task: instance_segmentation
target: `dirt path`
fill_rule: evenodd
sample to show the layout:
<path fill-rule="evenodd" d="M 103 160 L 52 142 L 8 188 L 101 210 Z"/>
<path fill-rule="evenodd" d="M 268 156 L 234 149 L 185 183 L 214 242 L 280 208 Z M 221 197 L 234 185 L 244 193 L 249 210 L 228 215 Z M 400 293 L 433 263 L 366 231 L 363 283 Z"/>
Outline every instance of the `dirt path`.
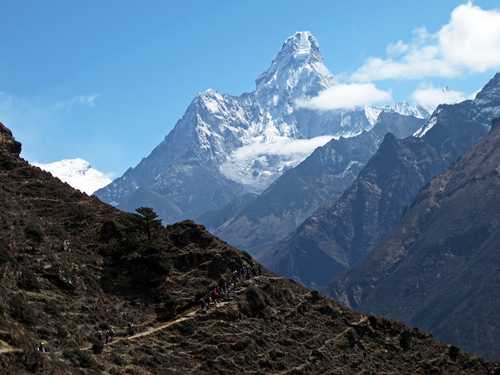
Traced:
<path fill-rule="evenodd" d="M 12 353 L 16 352 L 20 352 L 22 350 L 15 348 L 11 347 L 10 345 L 5 342 L 1 340 L 0 341 L 0 354 Z"/>
<path fill-rule="evenodd" d="M 144 331 L 138 333 L 131 336 L 120 337 L 104 345 L 108 347 L 120 342 L 126 341 L 130 341 L 138 339 L 152 335 L 156 333 L 164 330 L 176 324 L 189 320 L 193 319 L 200 311 L 200 309 L 195 309 L 189 311 L 182 315 L 174 319 L 164 323 L 155 327 L 152 327 Z M 221 302 L 216 304 L 215 308 L 219 308 L 229 304 L 231 301 Z M 79 349 L 85 351 L 91 350 L 92 346 L 87 346 L 85 347 Z"/>
<path fill-rule="evenodd" d="M 1 349 L 0 350 L 0 354 L 12 353 L 16 352 L 20 352 L 22 351 L 21 349 L 11 348 L 3 348 Z"/>
<path fill-rule="evenodd" d="M 117 343 L 125 341 L 130 341 L 138 339 L 155 334 L 156 333 L 164 330 L 174 325 L 194 318 L 201 309 L 193 309 L 174 319 L 164 323 L 155 327 L 152 327 L 136 334 L 129 336 L 120 337 L 113 340 L 105 344 L 105 348 L 109 347 Z M 22 352 L 21 349 L 12 348 L 5 343 L 4 348 L 0 348 L 0 354 L 15 352 Z M 234 300 L 216 303 L 215 309 L 225 306 L 231 303 Z M 92 345 L 88 345 L 79 349 L 82 351 L 88 351 L 92 349 Z M 245 289 L 239 289 L 234 292 L 235 296 L 239 294 Z M 56 351 L 55 354 L 62 354 L 64 351 Z"/>
<path fill-rule="evenodd" d="M 106 346 L 110 346 L 122 341 L 130 341 L 149 336 L 158 332 L 166 329 L 174 325 L 182 322 L 191 319 L 198 313 L 199 309 L 195 309 L 173 320 L 167 322 L 155 327 L 150 328 L 142 332 L 135 334 L 131 336 L 121 337 L 114 340 L 106 344 Z"/>

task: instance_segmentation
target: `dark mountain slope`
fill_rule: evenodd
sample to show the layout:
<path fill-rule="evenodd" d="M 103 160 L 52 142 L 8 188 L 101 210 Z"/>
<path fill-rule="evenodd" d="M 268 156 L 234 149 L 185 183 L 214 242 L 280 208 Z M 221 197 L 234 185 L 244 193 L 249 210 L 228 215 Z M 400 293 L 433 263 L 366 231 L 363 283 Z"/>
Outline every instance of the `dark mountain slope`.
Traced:
<path fill-rule="evenodd" d="M 228 204 L 221 209 L 208 211 L 204 213 L 195 219 L 195 221 L 205 226 L 212 231 L 219 227 L 226 222 L 232 219 L 240 213 L 249 203 L 254 201 L 258 196 L 257 194 L 253 193 L 246 193 L 236 198 Z"/>
<path fill-rule="evenodd" d="M 436 173 L 443 167 L 438 154 L 421 139 L 413 138 L 398 141 L 392 134 L 388 134 L 376 154 L 372 158 L 349 189 L 330 207 L 323 209 L 308 219 L 286 240 L 276 246 L 276 248 L 261 260 L 279 274 L 292 276 L 306 285 L 317 286 L 327 285 L 333 275 L 348 269 L 366 256 L 367 253 L 385 233 L 385 228 L 389 228 L 398 222 L 403 208 L 417 193 L 420 188 Z"/>
<path fill-rule="evenodd" d="M 336 284 L 336 295 L 356 308 L 403 320 L 432 332 L 445 341 L 462 345 L 470 350 L 494 358 L 500 358 L 500 319 L 496 313 L 500 307 L 499 291 L 500 283 L 500 120 L 488 136 L 459 162 L 431 182 L 419 195 L 402 220 L 402 224 L 395 229 L 360 266 L 351 271 L 348 276 Z"/>
<path fill-rule="evenodd" d="M 296 167 L 286 172 L 267 189 L 233 218 L 217 228 L 209 228 L 219 236 L 235 246 L 242 248 L 257 256 L 267 247 L 281 240 L 294 230 L 321 206 L 335 201 L 342 192 L 349 187 L 365 164 L 375 152 L 387 133 L 392 132 L 399 138 L 407 137 L 424 125 L 425 120 L 392 112 L 382 112 L 373 128 L 355 137 L 335 139 L 317 149 L 304 161 Z"/>
<path fill-rule="evenodd" d="M 185 222 L 162 228 L 149 223 L 153 239 L 148 240 L 143 219 L 116 210 L 79 192 L 19 158 L 20 146 L 4 126 L 0 125 L 0 302 L 0 373 L 5 374 L 172 374 L 297 373 L 390 373 L 413 374 L 443 373 L 498 374 L 500 365 L 485 362 L 435 341 L 431 336 L 397 323 L 352 312 L 290 281 L 265 274 L 237 280 L 235 289 L 226 300 L 202 313 L 194 303 L 210 287 L 243 267 L 258 268 L 248 256 L 213 237 L 200 226 Z M 96 328 L 106 330 L 112 327 L 116 337 L 106 345 L 97 340 Z M 42 341 L 49 352 L 35 351 Z M 129 322 L 134 322 L 134 334 L 126 328 Z"/>
<path fill-rule="evenodd" d="M 417 133 L 418 140 L 393 141 L 380 148 L 374 156 L 353 184 L 332 206 L 314 214 L 286 239 L 269 250 L 262 261 L 278 273 L 296 278 L 307 285 L 315 285 L 332 279 L 358 262 L 397 224 L 406 207 L 411 204 L 419 190 L 436 174 L 442 171 L 459 158 L 488 132 L 492 120 L 496 114 L 500 114 L 500 74 L 496 74 L 474 100 L 452 105 L 440 105 L 433 114 L 426 125 Z M 410 144 L 416 145 L 420 144 L 419 151 L 405 151 Z"/>

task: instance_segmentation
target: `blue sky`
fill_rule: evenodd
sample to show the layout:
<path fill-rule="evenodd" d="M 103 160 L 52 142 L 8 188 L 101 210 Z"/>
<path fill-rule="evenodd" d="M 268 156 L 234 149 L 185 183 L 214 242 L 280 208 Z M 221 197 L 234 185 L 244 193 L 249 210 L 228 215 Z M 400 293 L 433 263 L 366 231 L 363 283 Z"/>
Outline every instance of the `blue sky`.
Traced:
<path fill-rule="evenodd" d="M 327 65 L 333 73 L 348 79 L 372 56 L 384 58 L 387 54 L 387 46 L 400 40 L 409 45 L 415 37 L 414 30 L 423 26 L 432 34 L 449 22 L 452 10 L 465 2 L 448 0 L 432 1 L 358 1 L 229 1 L 95 1 L 75 2 L 53 0 L 49 3 L 38 1 L 0 0 L 2 20 L 0 71 L 0 120 L 12 129 L 24 145 L 24 156 L 32 161 L 49 162 L 65 158 L 82 157 L 99 169 L 117 176 L 148 154 L 170 131 L 196 93 L 210 87 L 233 95 L 252 90 L 255 78 L 266 69 L 286 38 L 297 30 L 310 30 L 318 40 Z M 384 79 L 374 78 L 379 89 L 390 91 L 396 100 L 408 99 L 418 86 L 448 87 L 468 95 L 479 88 L 494 74 L 495 68 L 484 69 L 466 69 L 450 78 L 431 75 L 409 80 L 397 78 Z M 485 0 L 473 2 L 486 11 L 498 7 L 499 2 Z"/>

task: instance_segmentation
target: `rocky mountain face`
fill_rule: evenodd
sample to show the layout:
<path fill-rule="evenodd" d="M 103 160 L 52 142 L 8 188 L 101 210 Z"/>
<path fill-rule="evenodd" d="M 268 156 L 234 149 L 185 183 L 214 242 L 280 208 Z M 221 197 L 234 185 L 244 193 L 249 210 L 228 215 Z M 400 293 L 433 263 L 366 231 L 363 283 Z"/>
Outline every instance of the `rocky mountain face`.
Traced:
<path fill-rule="evenodd" d="M 0 123 L 0 302 L 0 374 L 91 374 L 106 373 L 159 374 L 310 373 L 354 372 L 416 374 L 440 373 L 499 374 L 500 364 L 486 362 L 463 352 L 459 348 L 439 343 L 429 335 L 399 323 L 354 312 L 291 281 L 263 272 L 234 277 L 234 270 L 258 270 L 259 266 L 248 256 L 212 236 L 200 226 L 188 221 L 165 227 L 153 225 L 140 216 L 121 212 L 73 189 L 48 173 L 31 166 L 19 157 L 20 145 Z M 208 291 L 232 279 L 235 287 L 223 298 L 203 311 L 198 302 Z M 99 332 L 111 332 L 115 334 L 105 342 Z"/>
<path fill-rule="evenodd" d="M 402 320 L 432 332 L 444 341 L 460 345 L 471 351 L 493 358 L 500 358 L 500 320 L 496 312 L 500 306 L 497 296 L 500 285 L 499 273 L 500 215 L 500 120 L 497 120 L 489 135 L 449 169 L 432 180 L 419 194 L 399 224 L 386 239 L 380 243 L 368 258 L 335 284 L 334 294 L 354 308 Z"/>
<path fill-rule="evenodd" d="M 381 109 L 372 107 L 322 112 L 297 107 L 297 100 L 315 96 L 335 84 L 335 80 L 324 64 L 317 41 L 309 32 L 299 32 L 286 40 L 268 70 L 257 78 L 255 91 L 238 96 L 222 94 L 214 90 L 208 90 L 198 95 L 189 106 L 184 115 L 160 145 L 155 148 L 150 155 L 111 184 L 95 193 L 100 199 L 125 210 L 131 210 L 141 205 L 153 206 L 166 222 L 196 217 L 208 211 L 221 209 L 239 196 L 248 192 L 260 193 L 285 171 L 299 164 L 316 148 L 323 145 L 334 137 L 357 135 L 373 126 Z M 418 108 L 401 105 L 386 109 L 416 116 L 424 116 L 425 112 Z"/>
<path fill-rule="evenodd" d="M 487 133 L 492 119 L 500 110 L 500 99 L 498 87 L 500 87 L 500 75 L 497 74 L 477 96 L 475 100 L 453 105 L 442 105 L 438 107 L 424 127 L 414 134 L 418 137 L 399 141 L 393 136 L 387 136 L 380 148 L 368 163 L 350 188 L 330 207 L 320 209 L 285 239 L 267 251 L 261 260 L 277 273 L 290 276 L 309 286 L 324 287 L 336 276 L 354 266 L 364 258 L 384 236 L 388 234 L 399 221 L 405 209 L 413 200 L 420 189 L 436 174 L 442 171 L 474 145 Z"/>
<path fill-rule="evenodd" d="M 401 139 L 411 135 L 425 124 L 425 120 L 409 115 L 405 115 L 385 110 L 377 115 L 377 121 L 372 129 L 354 137 L 334 139 L 316 150 L 298 166 L 287 171 L 255 199 L 239 211 L 234 211 L 234 216 L 215 227 L 208 226 L 211 231 L 235 246 L 246 250 L 256 256 L 265 252 L 271 246 L 288 235 L 321 206 L 336 200 L 344 190 L 348 188 L 355 179 L 360 171 L 375 152 L 386 134 L 391 132 Z"/>
<path fill-rule="evenodd" d="M 365 257 L 377 242 L 381 238 L 397 223 L 404 208 L 432 176 L 441 170 L 444 164 L 436 151 L 422 140 L 411 137 L 398 141 L 392 134 L 388 134 L 385 138 L 376 154 L 372 157 L 353 184 L 349 187 L 333 205 L 321 209 L 309 218 L 294 232 L 286 239 L 275 245 L 261 260 L 279 274 L 292 276 L 303 284 L 316 288 L 327 286 L 334 276 L 348 269 Z"/>

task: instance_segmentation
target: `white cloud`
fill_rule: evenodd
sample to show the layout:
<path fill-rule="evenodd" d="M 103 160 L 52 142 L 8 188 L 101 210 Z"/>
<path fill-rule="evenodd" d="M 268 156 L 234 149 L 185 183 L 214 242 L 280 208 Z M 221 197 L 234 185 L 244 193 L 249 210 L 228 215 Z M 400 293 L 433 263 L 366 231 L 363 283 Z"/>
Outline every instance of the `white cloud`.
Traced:
<path fill-rule="evenodd" d="M 299 108 L 306 108 L 318 110 L 322 110 L 347 109 L 362 106 L 391 101 L 392 98 L 390 93 L 386 91 L 378 89 L 373 83 L 354 83 L 352 84 L 338 84 L 327 89 L 321 92 L 318 96 L 308 99 L 301 100 L 296 103 Z"/>
<path fill-rule="evenodd" d="M 263 155 L 292 156 L 299 156 L 308 155 L 317 148 L 325 144 L 333 138 L 332 136 L 321 136 L 309 139 L 302 139 L 294 140 L 287 137 L 275 137 L 271 143 L 263 143 L 257 142 L 247 145 L 241 147 L 232 153 L 233 158 L 241 160 L 256 157 Z"/>
<path fill-rule="evenodd" d="M 404 43 L 404 42 L 400 40 L 394 43 L 390 43 L 386 48 L 386 50 L 387 54 L 393 56 L 397 56 L 402 54 L 408 51 L 409 47 L 409 45 Z"/>
<path fill-rule="evenodd" d="M 261 136 L 252 143 L 241 147 L 235 150 L 225 162 L 221 165 L 220 170 L 227 178 L 245 185 L 258 192 L 262 191 L 287 169 L 292 168 L 300 163 L 318 147 L 322 146 L 332 139 L 332 136 L 322 136 L 309 139 L 294 140 L 286 137 L 273 137 L 272 140 L 265 141 Z"/>
<path fill-rule="evenodd" d="M 71 186 L 90 195 L 99 189 L 107 185 L 112 181 L 109 175 L 91 167 L 91 165 L 85 160 L 77 158 L 78 159 L 67 159 L 46 164 L 38 163 L 32 163 L 36 166 L 51 173 L 54 176 L 67 183 Z"/>
<path fill-rule="evenodd" d="M 90 107 L 94 107 L 97 99 L 100 95 L 98 94 L 93 94 L 91 95 L 81 95 L 73 97 L 69 99 L 58 101 L 55 105 L 55 110 L 70 110 L 77 105 L 81 105 Z"/>
<path fill-rule="evenodd" d="M 454 77 L 465 72 L 482 72 L 500 67 L 500 10 L 484 10 L 470 2 L 455 8 L 452 12 L 449 22 L 434 33 L 430 33 L 424 28 L 419 28 L 414 31 L 414 37 L 409 44 L 399 41 L 387 45 L 387 58 L 371 57 L 357 70 L 353 73 L 351 78 L 356 81 L 371 81 L 391 79 L 416 79 L 426 77 Z"/>
<path fill-rule="evenodd" d="M 432 111 L 440 104 L 452 104 L 456 103 L 461 102 L 467 99 L 466 95 L 462 92 L 458 91 L 434 87 L 432 86 L 418 88 L 414 91 L 411 96 L 413 101 L 427 109 L 428 111 Z"/>
<path fill-rule="evenodd" d="M 452 13 L 450 22 L 441 29 L 438 34 L 439 42 L 444 59 L 449 62 L 456 65 L 463 66 L 473 71 L 480 72 L 500 67 L 500 10 L 494 10 L 486 11 L 470 3 L 460 6 L 454 9 Z"/>

